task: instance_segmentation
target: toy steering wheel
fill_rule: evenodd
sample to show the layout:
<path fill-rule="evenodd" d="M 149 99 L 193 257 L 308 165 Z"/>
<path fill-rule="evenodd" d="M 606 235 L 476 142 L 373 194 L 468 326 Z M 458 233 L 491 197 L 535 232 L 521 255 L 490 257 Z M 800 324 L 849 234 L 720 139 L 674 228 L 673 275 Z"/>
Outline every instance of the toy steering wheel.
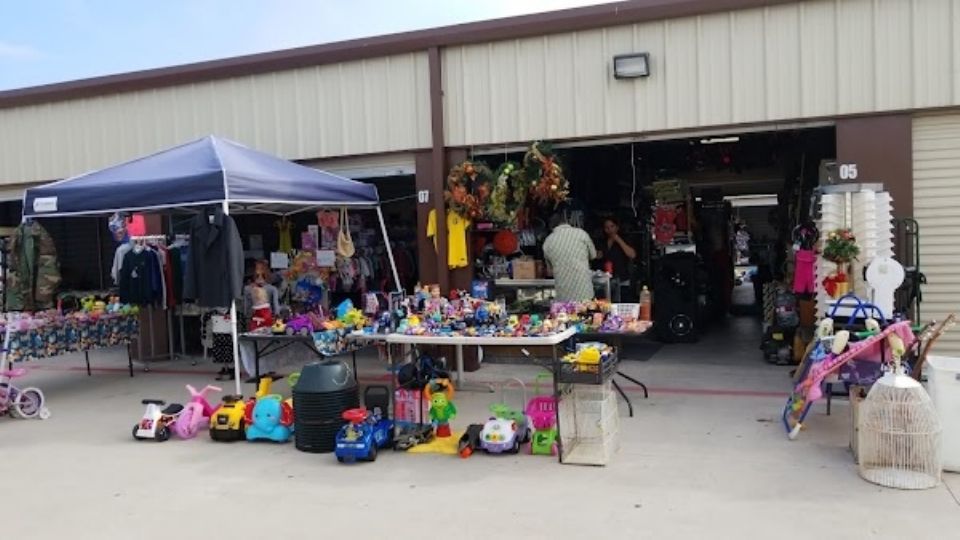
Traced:
<path fill-rule="evenodd" d="M 364 422 L 367 416 L 367 409 L 360 407 L 362 408 L 355 408 L 346 410 L 342 414 L 342 418 L 348 421 L 352 424 L 356 425 Z"/>

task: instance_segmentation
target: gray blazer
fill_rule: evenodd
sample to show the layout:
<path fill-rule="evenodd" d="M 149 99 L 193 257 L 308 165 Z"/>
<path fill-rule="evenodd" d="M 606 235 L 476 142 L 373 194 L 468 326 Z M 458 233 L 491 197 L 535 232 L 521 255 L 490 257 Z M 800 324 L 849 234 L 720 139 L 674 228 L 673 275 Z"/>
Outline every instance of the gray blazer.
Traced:
<path fill-rule="evenodd" d="M 238 300 L 242 298 L 244 267 L 244 256 L 241 238 L 234 220 L 224 213 L 220 205 L 207 208 L 190 223 L 190 249 L 184 281 L 183 295 L 185 299 L 194 299 L 201 307 L 229 307 L 232 300 Z"/>

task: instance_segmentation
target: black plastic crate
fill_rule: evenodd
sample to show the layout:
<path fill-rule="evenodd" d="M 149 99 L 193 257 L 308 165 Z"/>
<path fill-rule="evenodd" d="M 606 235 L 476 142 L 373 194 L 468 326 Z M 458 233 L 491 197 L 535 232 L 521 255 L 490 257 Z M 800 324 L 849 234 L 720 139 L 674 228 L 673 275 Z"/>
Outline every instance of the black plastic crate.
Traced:
<path fill-rule="evenodd" d="M 607 382 L 617 370 L 618 358 L 617 354 L 611 354 L 607 358 L 602 360 L 599 364 L 589 364 L 577 362 L 561 362 L 558 377 L 558 382 L 568 384 L 586 384 L 599 385 Z"/>

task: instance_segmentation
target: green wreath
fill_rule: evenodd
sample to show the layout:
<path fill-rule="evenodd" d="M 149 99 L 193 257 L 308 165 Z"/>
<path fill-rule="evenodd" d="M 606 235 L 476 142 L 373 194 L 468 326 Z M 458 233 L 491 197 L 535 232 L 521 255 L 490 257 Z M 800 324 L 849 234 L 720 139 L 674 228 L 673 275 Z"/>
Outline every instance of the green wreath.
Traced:
<path fill-rule="evenodd" d="M 523 173 L 518 164 L 509 161 L 502 164 L 494 174 L 494 184 L 488 207 L 488 217 L 497 224 L 504 227 L 516 227 L 518 213 L 526 204 L 529 186 Z"/>

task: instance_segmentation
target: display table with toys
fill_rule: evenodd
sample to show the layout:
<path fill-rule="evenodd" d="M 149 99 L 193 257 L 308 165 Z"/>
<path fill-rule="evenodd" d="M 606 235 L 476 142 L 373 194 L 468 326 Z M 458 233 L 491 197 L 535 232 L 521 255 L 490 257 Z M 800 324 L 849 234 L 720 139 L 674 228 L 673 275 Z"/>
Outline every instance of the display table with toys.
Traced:
<path fill-rule="evenodd" d="M 5 364 L 59 356 L 79 352 L 84 352 L 87 375 L 91 375 L 89 352 L 96 349 L 127 345 L 129 375 L 133 378 L 133 360 L 128 346 L 139 336 L 139 321 L 136 309 L 118 305 L 105 307 L 101 310 L 92 312 L 80 311 L 64 315 L 54 311 L 42 312 L 31 315 L 17 314 L 7 314 L 0 322 L 0 331 L 8 344 L 0 368 Z"/>
<path fill-rule="evenodd" d="M 259 378 L 261 374 L 261 360 L 291 347 L 300 348 L 308 352 L 305 361 L 321 359 L 344 354 L 351 354 L 355 380 L 357 375 L 356 353 L 366 346 L 361 340 L 344 340 L 344 345 L 335 351 L 325 349 L 319 345 L 313 334 L 274 334 L 269 328 L 243 333 L 239 335 L 241 347 L 241 357 L 249 374 L 255 379 Z M 245 352 L 252 351 L 252 366 L 247 365 L 247 358 Z"/>

